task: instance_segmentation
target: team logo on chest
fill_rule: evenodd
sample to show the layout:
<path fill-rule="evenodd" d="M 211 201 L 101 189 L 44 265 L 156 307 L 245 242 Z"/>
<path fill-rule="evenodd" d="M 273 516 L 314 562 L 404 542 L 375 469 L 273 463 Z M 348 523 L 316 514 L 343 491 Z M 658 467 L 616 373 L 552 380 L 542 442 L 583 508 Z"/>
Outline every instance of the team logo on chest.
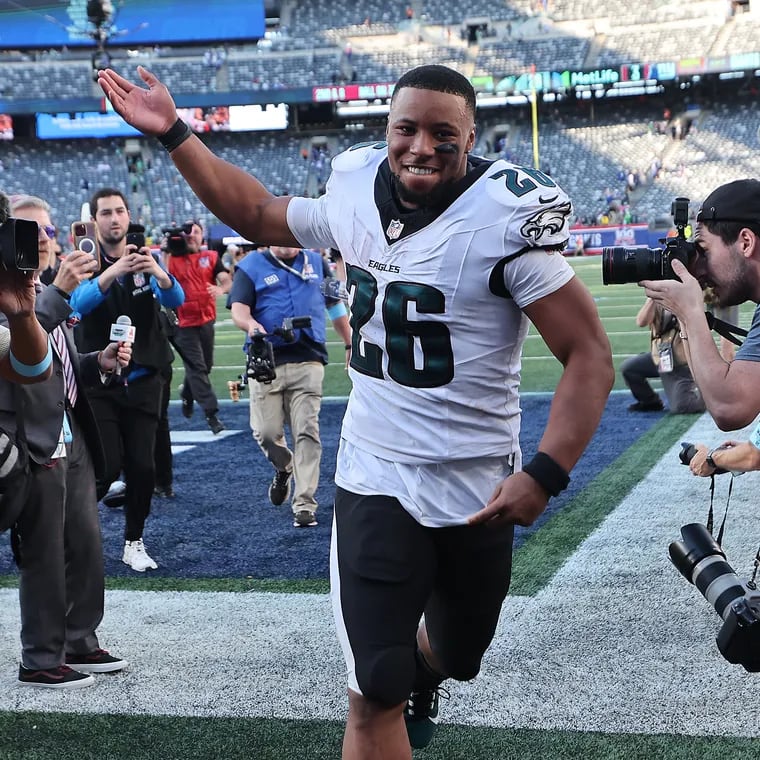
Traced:
<path fill-rule="evenodd" d="M 133 283 L 136 289 L 142 288 L 146 282 L 144 273 L 140 272 L 133 274 Z"/>
<path fill-rule="evenodd" d="M 391 220 L 391 221 L 386 231 L 386 236 L 391 240 L 397 240 L 400 236 L 404 228 L 404 224 L 398 220 Z"/>

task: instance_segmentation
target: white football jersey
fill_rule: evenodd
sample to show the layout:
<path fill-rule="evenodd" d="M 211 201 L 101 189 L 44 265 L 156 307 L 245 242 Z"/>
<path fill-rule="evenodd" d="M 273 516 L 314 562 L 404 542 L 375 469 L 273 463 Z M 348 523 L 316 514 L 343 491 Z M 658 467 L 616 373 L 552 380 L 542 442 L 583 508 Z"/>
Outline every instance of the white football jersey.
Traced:
<path fill-rule="evenodd" d="M 347 265 L 353 344 L 350 373 L 353 384 L 341 435 L 356 448 L 390 462 L 423 464 L 484 457 L 502 457 L 518 451 L 521 350 L 529 326 L 521 308 L 561 288 L 574 274 L 557 247 L 568 240 L 571 205 L 567 196 L 546 174 L 500 161 L 490 163 L 475 158 L 469 174 L 458 184 L 446 209 L 406 211 L 394 203 L 385 143 L 354 147 L 334 159 L 326 194 L 317 200 L 294 198 L 288 208 L 288 226 L 304 247 L 337 247 Z"/>

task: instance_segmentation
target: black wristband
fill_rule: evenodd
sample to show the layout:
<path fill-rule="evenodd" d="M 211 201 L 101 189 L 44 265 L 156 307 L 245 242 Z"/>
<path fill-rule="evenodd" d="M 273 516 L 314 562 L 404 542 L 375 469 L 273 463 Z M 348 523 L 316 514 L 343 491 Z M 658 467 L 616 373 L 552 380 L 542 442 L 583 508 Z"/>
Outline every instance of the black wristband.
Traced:
<path fill-rule="evenodd" d="M 523 466 L 523 471 L 530 475 L 550 496 L 556 496 L 568 486 L 570 479 L 568 474 L 552 457 L 545 453 L 538 451 L 532 460 Z"/>
<path fill-rule="evenodd" d="M 193 134 L 189 126 L 178 117 L 174 124 L 168 131 L 156 137 L 169 154 L 174 150 Z"/>
<path fill-rule="evenodd" d="M 345 350 L 347 351 L 351 350 L 352 347 L 351 344 L 346 344 L 345 346 Z"/>

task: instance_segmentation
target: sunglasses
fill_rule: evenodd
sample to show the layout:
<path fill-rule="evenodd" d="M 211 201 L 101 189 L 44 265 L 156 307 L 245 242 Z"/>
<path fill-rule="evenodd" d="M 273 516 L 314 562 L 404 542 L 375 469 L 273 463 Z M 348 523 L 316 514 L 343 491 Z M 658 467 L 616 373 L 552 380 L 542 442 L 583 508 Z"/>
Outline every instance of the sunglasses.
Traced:
<path fill-rule="evenodd" d="M 38 236 L 39 238 L 39 233 L 44 232 L 48 239 L 53 239 L 56 237 L 56 228 L 50 225 L 40 225 L 38 222 Z"/>

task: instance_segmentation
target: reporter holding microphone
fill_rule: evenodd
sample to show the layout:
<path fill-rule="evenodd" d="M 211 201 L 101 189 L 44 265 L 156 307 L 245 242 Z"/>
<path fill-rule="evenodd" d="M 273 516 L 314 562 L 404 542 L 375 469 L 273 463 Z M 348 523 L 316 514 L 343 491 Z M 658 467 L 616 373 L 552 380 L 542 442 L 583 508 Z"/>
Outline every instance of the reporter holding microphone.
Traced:
<path fill-rule="evenodd" d="M 131 327 L 132 361 L 121 373 L 121 378 L 114 378 L 109 384 L 88 389 L 104 442 L 106 465 L 103 476 L 98 479 L 98 494 L 100 499 L 123 471 L 125 478 L 125 528 L 122 561 L 138 573 L 157 568 L 158 564 L 148 553 L 143 542 L 143 534 L 153 495 L 155 476 L 154 452 L 156 433 L 160 415 L 161 371 L 172 359 L 171 347 L 160 323 L 160 306 L 175 308 L 184 302 L 184 292 L 174 277 L 167 273 L 153 257 L 148 246 L 127 245 L 130 216 L 127 200 L 119 189 L 103 188 L 95 192 L 90 202 L 90 214 L 96 225 L 102 268 L 92 279 L 81 283 L 71 296 L 72 307 L 82 316 L 75 335 L 79 350 L 90 351 L 110 340 L 112 328 Z"/>

